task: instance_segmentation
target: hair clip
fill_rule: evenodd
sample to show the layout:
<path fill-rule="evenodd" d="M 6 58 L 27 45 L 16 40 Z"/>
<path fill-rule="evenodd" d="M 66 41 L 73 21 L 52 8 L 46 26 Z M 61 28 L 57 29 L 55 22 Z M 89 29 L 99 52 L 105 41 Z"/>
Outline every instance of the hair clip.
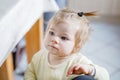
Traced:
<path fill-rule="evenodd" d="M 83 12 L 78 12 L 78 14 L 77 12 L 78 16 L 82 17 L 84 14 Z"/>

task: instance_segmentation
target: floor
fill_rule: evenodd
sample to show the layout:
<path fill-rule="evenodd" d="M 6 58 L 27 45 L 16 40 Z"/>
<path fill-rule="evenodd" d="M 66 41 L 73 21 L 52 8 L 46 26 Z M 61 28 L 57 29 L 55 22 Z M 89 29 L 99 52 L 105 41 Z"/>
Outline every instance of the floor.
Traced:
<path fill-rule="evenodd" d="M 92 29 L 92 32 L 90 37 L 88 41 L 82 49 L 81 52 L 89 58 L 95 63 L 106 68 L 108 71 L 110 75 L 111 80 L 118 80 L 120 75 L 120 64 L 119 60 L 120 56 L 120 41 L 119 43 L 120 39 L 120 18 L 118 19 L 119 18 L 114 18 L 110 17 L 112 18 L 99 18 L 91 20 L 91 24 L 90 25 Z M 23 80 L 23 76 L 22 75 L 18 75 L 19 70 L 20 71 L 18 68 L 18 73 L 16 70 L 15 73 L 15 80 Z M 23 57 L 23 61 L 24 63 L 24 59 Z"/>
<path fill-rule="evenodd" d="M 93 19 L 91 24 L 90 24 L 93 31 L 92 31 L 89 41 L 87 42 L 82 50 L 83 54 L 84 54 L 88 57 L 95 63 L 106 68 L 108 71 L 110 75 L 111 80 L 118 80 L 120 75 L 120 64 L 119 60 L 120 56 L 120 41 L 119 43 L 120 39 L 120 19 L 115 18 L 113 19 L 112 17 L 108 19 L 101 19 L 101 18 L 94 20 Z"/>

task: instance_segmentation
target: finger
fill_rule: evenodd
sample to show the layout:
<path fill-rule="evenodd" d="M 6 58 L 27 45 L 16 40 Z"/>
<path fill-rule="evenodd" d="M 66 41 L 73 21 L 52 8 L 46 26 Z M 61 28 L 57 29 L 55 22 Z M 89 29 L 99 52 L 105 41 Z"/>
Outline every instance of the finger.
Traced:
<path fill-rule="evenodd" d="M 89 69 L 88 65 L 82 65 L 80 68 L 83 74 L 88 74 L 89 73 Z"/>
<path fill-rule="evenodd" d="M 78 65 L 76 67 L 75 65 L 75 70 L 80 70 L 78 69 L 82 66 Z"/>
<path fill-rule="evenodd" d="M 75 68 L 73 72 L 73 74 L 88 74 L 88 67 L 87 69 L 86 65 L 78 65 L 76 66 L 75 67 Z"/>
<path fill-rule="evenodd" d="M 67 75 L 71 75 L 73 72 L 75 68 L 75 65 L 72 65 L 68 70 Z"/>
<path fill-rule="evenodd" d="M 75 65 L 75 68 L 73 72 L 73 74 L 82 74 L 83 73 L 81 69 L 81 65 L 77 65 L 76 67 Z"/>

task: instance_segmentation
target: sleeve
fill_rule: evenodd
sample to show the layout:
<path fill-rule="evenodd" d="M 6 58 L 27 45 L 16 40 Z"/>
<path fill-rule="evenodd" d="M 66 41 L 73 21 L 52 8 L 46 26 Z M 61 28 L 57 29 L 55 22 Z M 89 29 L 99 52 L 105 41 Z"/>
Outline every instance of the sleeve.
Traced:
<path fill-rule="evenodd" d="M 41 52 L 40 50 L 39 52 L 38 52 L 34 55 L 32 59 L 25 72 L 24 79 L 25 80 L 37 80 L 37 70 L 39 65 L 38 64 L 40 61 L 40 57 L 42 53 Z"/>
<path fill-rule="evenodd" d="M 95 68 L 95 72 L 96 70 L 94 78 L 96 80 L 110 80 L 109 74 L 107 70 L 104 68 L 95 64 L 90 60 L 86 57 L 82 55 L 82 59 L 81 62 L 85 64 L 90 64 L 91 65 L 92 64 Z"/>
<path fill-rule="evenodd" d="M 33 62 L 31 62 L 28 66 L 24 76 L 24 80 L 37 80 L 35 74 L 35 72 Z"/>
<path fill-rule="evenodd" d="M 108 71 L 104 68 L 97 65 L 95 65 L 96 73 L 94 78 L 97 80 L 110 80 L 110 79 Z"/>

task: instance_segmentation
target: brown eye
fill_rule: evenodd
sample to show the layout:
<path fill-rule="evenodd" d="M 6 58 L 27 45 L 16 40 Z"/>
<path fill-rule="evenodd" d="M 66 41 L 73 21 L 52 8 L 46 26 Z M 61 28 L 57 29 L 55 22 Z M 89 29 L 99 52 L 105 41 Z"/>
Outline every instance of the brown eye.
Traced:
<path fill-rule="evenodd" d="M 49 32 L 50 35 L 55 35 L 54 32 L 50 31 Z"/>
<path fill-rule="evenodd" d="M 63 36 L 60 38 L 63 40 L 68 40 L 68 38 Z"/>

